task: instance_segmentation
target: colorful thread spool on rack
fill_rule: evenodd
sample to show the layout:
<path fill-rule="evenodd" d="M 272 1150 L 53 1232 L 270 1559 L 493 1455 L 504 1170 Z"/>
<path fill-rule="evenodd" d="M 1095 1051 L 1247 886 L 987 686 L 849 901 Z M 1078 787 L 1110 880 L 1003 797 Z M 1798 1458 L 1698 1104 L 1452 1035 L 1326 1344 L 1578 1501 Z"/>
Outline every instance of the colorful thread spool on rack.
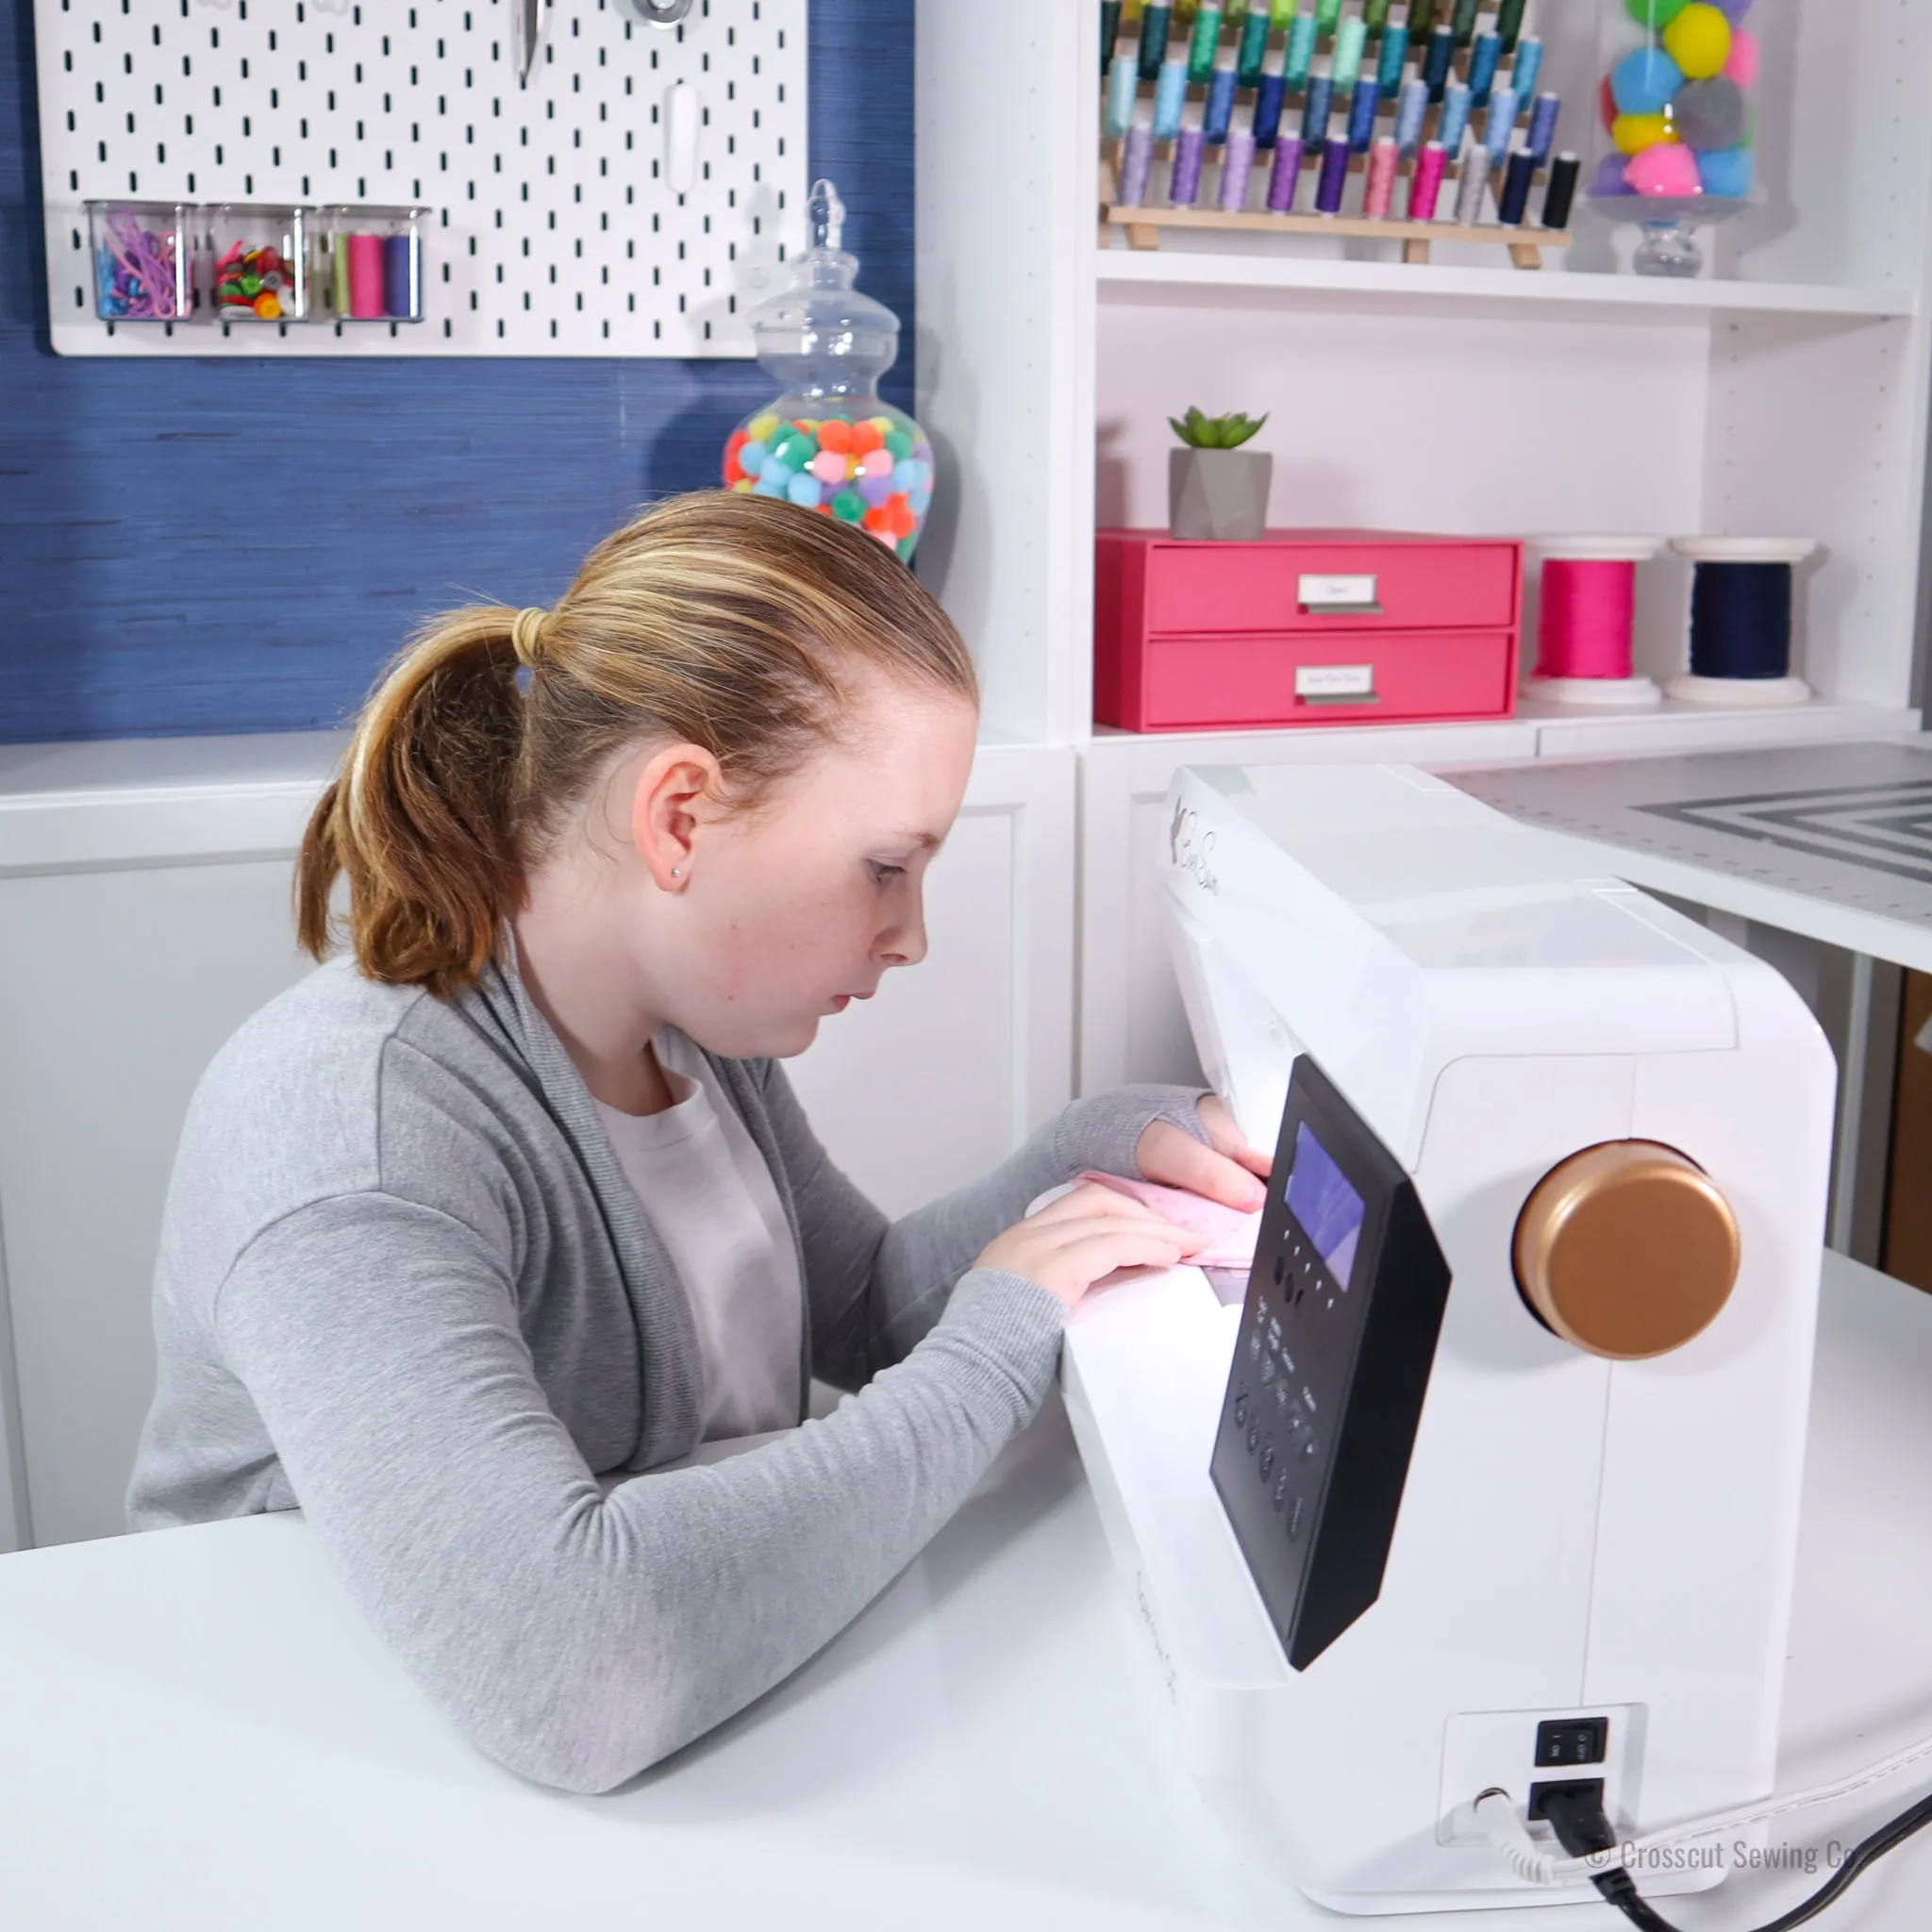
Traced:
<path fill-rule="evenodd" d="M 1532 546 L 1542 561 L 1537 669 L 1524 687 L 1525 695 L 1561 704 L 1624 707 L 1657 705 L 1662 694 L 1651 678 L 1635 675 L 1632 658 L 1637 565 L 1654 558 L 1662 541 L 1655 537 L 1564 536 L 1537 539 Z"/>
<path fill-rule="evenodd" d="M 1524 0 L 1415 0 L 1407 8 L 1382 0 L 1204 0 L 1193 8 L 1102 1 L 1103 86 L 1102 246 L 1122 229 L 1133 250 L 1158 250 L 1162 228 L 1199 228 L 1402 242 L 1404 261 L 1426 262 L 1437 241 L 1506 246 L 1516 268 L 1541 268 L 1542 247 L 1564 247 L 1581 163 L 1574 153 L 1554 153 L 1559 97 L 1537 92 L 1542 42 L 1523 33 Z M 1545 189 L 1533 220 L 1534 187 Z"/>
<path fill-rule="evenodd" d="M 1813 694 L 1806 681 L 1790 673 L 1795 566 L 1818 547 L 1808 539 L 1691 537 L 1672 539 L 1670 548 L 1694 565 L 1689 609 L 1689 672 L 1666 680 L 1666 695 L 1689 702 L 1731 708 L 1774 707 L 1805 703 Z"/>

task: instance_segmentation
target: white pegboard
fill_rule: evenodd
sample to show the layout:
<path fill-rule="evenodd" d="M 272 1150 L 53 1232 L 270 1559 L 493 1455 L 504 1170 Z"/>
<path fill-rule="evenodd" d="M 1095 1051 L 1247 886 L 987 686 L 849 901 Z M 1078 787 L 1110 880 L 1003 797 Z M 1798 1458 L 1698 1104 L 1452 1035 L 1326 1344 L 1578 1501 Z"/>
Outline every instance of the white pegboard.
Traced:
<path fill-rule="evenodd" d="M 544 46 L 525 87 L 517 76 L 511 0 L 35 0 L 52 340 L 58 354 L 747 357 L 753 348 L 742 312 L 776 286 L 778 263 L 804 246 L 807 185 L 807 0 L 699 0 L 685 24 L 670 30 L 630 22 L 614 0 L 545 0 Z M 107 325 L 94 318 L 85 200 L 122 196 L 197 202 L 423 204 L 426 208 L 423 324 Z M 680 196 L 665 181 L 665 96 L 680 80 L 695 90 L 701 112 L 695 185 Z"/>

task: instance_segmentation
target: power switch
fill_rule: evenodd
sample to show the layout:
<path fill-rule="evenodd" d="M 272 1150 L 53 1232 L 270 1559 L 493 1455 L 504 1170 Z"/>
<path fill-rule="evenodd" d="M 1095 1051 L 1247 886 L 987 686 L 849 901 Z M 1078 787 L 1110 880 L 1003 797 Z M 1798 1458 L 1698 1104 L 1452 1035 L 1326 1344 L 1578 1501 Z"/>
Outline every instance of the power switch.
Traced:
<path fill-rule="evenodd" d="M 1600 1717 L 1544 1721 L 1538 1724 L 1534 1761 L 1537 1769 L 1591 1765 L 1603 1762 L 1606 1757 L 1608 1719 Z"/>

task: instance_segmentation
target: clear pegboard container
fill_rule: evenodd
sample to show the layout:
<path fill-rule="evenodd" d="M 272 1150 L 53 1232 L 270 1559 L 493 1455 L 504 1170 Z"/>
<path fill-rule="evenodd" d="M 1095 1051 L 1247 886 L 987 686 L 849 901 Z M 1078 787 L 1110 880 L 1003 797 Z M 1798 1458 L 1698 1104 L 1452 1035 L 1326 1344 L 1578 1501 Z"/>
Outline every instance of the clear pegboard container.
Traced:
<path fill-rule="evenodd" d="M 186 204 L 130 200 L 93 200 L 87 203 L 94 275 L 94 313 L 106 322 L 180 322 L 191 318 L 195 299 L 192 209 Z"/>
<path fill-rule="evenodd" d="M 313 274 L 318 308 L 335 321 L 412 323 L 425 320 L 424 233 L 428 208 L 410 206 L 341 205 L 315 211 Z"/>
<path fill-rule="evenodd" d="M 307 210 L 299 207 L 253 204 L 219 204 L 207 211 L 210 316 L 218 323 L 298 322 L 308 318 L 309 300 L 307 258 Z"/>

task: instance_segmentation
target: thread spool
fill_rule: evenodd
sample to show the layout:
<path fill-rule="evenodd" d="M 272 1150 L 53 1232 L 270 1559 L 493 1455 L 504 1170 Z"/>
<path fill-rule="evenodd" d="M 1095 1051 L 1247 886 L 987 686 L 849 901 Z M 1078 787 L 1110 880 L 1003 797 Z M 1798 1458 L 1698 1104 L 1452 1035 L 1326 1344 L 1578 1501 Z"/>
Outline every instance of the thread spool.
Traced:
<path fill-rule="evenodd" d="M 383 238 L 383 258 L 384 311 L 391 319 L 415 320 L 421 313 L 421 295 L 416 238 L 412 234 L 405 233 Z"/>
<path fill-rule="evenodd" d="M 1498 220 L 1503 225 L 1519 226 L 1524 222 L 1535 160 L 1525 147 L 1517 146 L 1507 154 L 1504 185 L 1498 200 Z"/>
<path fill-rule="evenodd" d="M 1292 213 L 1301 171 L 1304 144 L 1299 137 L 1291 134 L 1279 137 L 1266 197 L 1266 208 L 1273 213 Z"/>
<path fill-rule="evenodd" d="M 1170 183 L 1170 202 L 1176 207 L 1193 207 L 1197 200 L 1206 145 L 1205 132 L 1198 126 L 1183 126 L 1176 137 Z"/>
<path fill-rule="evenodd" d="M 1291 92 L 1300 92 L 1307 87 L 1317 44 L 1317 24 L 1313 12 L 1297 12 L 1290 24 L 1284 55 L 1284 74 L 1287 90 Z"/>
<path fill-rule="evenodd" d="M 1412 77 L 1403 82 L 1399 97 L 1394 137 L 1404 156 L 1413 155 L 1420 144 L 1428 104 L 1427 85 L 1419 77 Z"/>
<path fill-rule="evenodd" d="M 1170 142 L 1179 134 L 1188 88 L 1186 67 L 1183 59 L 1177 58 L 1162 65 L 1157 78 L 1154 107 L 1153 129 L 1156 140 Z"/>
<path fill-rule="evenodd" d="M 1264 67 L 1260 76 L 1253 110 L 1252 127 L 1257 147 L 1266 150 L 1273 148 L 1277 141 L 1286 94 L 1284 76 L 1277 67 Z"/>
<path fill-rule="evenodd" d="M 1561 704 L 1635 707 L 1657 704 L 1662 694 L 1650 677 L 1634 675 L 1632 658 L 1636 565 L 1654 557 L 1661 544 L 1657 538 L 1612 536 L 1566 536 L 1537 539 L 1532 546 L 1542 561 L 1537 669 L 1525 686 L 1526 694 Z"/>
<path fill-rule="evenodd" d="M 1488 104 L 1501 60 L 1501 43 L 1498 36 L 1491 32 L 1477 35 L 1472 46 L 1468 74 L 1468 80 L 1474 105 L 1480 107 Z"/>
<path fill-rule="evenodd" d="M 1693 562 L 1689 627 L 1690 672 L 1666 680 L 1665 692 L 1674 699 L 1729 708 L 1773 707 L 1805 703 L 1812 693 L 1805 680 L 1790 673 L 1794 566 L 1817 548 L 1811 540 L 1695 537 L 1672 539 L 1671 549 Z"/>
<path fill-rule="evenodd" d="M 1384 100 L 1395 97 L 1402 84 L 1408 41 L 1408 32 L 1406 23 L 1391 22 L 1384 28 L 1377 62 L 1376 75 L 1379 92 Z"/>
<path fill-rule="evenodd" d="M 1134 55 L 1117 53 L 1109 68 L 1104 119 L 1104 131 L 1111 138 L 1124 139 L 1132 127 L 1138 87 L 1138 64 Z"/>
<path fill-rule="evenodd" d="M 1461 147 L 1463 135 L 1469 122 L 1471 108 L 1471 92 L 1466 83 L 1452 78 L 1445 85 L 1436 136 L 1449 155 L 1457 155 Z"/>
<path fill-rule="evenodd" d="M 1124 144 L 1117 192 L 1122 205 L 1139 207 L 1145 203 L 1153 158 L 1154 138 L 1152 127 L 1142 122 L 1129 129 Z"/>
<path fill-rule="evenodd" d="M 1390 215 L 1398 161 L 1398 148 L 1394 139 L 1386 137 L 1375 142 L 1371 156 L 1365 181 L 1363 213 L 1370 218 L 1382 218 Z"/>
<path fill-rule="evenodd" d="M 1123 8 L 1123 0 L 1102 0 L 1101 67 L 1103 78 L 1107 75 L 1114 57 Z"/>
<path fill-rule="evenodd" d="M 1223 211 L 1240 213 L 1245 208 L 1256 145 L 1253 133 L 1239 129 L 1230 129 L 1225 142 L 1218 204 Z"/>
<path fill-rule="evenodd" d="M 1464 143 L 1455 208 L 1455 218 L 1457 225 L 1465 227 L 1477 225 L 1480 222 L 1490 173 L 1488 149 L 1472 138 Z"/>
<path fill-rule="evenodd" d="M 1538 168 L 1546 165 L 1550 157 L 1560 108 L 1560 100 L 1557 94 L 1546 92 L 1536 97 L 1532 108 L 1528 134 L 1528 149 Z"/>
<path fill-rule="evenodd" d="M 1576 154 L 1566 150 L 1557 157 L 1551 166 L 1541 220 L 1542 227 L 1553 230 L 1561 230 L 1566 226 L 1571 214 L 1579 175 L 1580 161 Z"/>
<path fill-rule="evenodd" d="M 1237 88 L 1237 78 L 1231 56 L 1212 69 L 1204 113 L 1204 132 L 1209 144 L 1221 144 L 1226 141 L 1231 125 Z"/>
<path fill-rule="evenodd" d="M 1349 113 L 1347 138 L 1352 152 L 1366 154 L 1374 142 L 1380 97 L 1378 84 L 1373 76 L 1361 75 L 1356 82 Z"/>
<path fill-rule="evenodd" d="M 1172 8 L 1164 4 L 1148 4 L 1142 8 L 1138 47 L 1140 79 L 1147 81 L 1157 80 L 1167 55 Z"/>
<path fill-rule="evenodd" d="M 1332 62 L 1332 81 L 1337 92 L 1352 92 L 1358 76 L 1366 40 L 1366 24 L 1360 16 L 1352 15 L 1338 22 Z"/>
<path fill-rule="evenodd" d="M 1271 12 L 1270 0 L 1255 0 L 1243 21 L 1238 44 L 1237 68 L 1240 85 L 1244 89 L 1253 89 L 1259 85 L 1263 70 L 1270 29 Z"/>
<path fill-rule="evenodd" d="M 350 314 L 357 319 L 380 319 L 385 313 L 383 237 L 373 234 L 351 234 L 346 238 L 350 296 Z"/>
<path fill-rule="evenodd" d="M 1431 142 L 1423 144 L 1418 152 L 1410 186 L 1407 218 L 1412 221 L 1428 222 L 1435 218 L 1446 164 L 1446 152 L 1440 142 Z"/>
<path fill-rule="evenodd" d="M 1532 99 L 1541 72 L 1543 48 L 1541 39 L 1533 36 L 1522 41 L 1517 49 L 1517 57 L 1510 82 L 1522 101 Z"/>
<path fill-rule="evenodd" d="M 1345 137 L 1327 140 L 1323 152 L 1315 205 L 1316 213 L 1335 216 L 1340 212 L 1346 185 L 1351 149 Z"/>
<path fill-rule="evenodd" d="M 1214 69 L 1223 19 L 1223 8 L 1215 5 L 1203 5 L 1197 9 L 1187 56 L 1189 83 L 1195 86 L 1208 86 Z"/>
<path fill-rule="evenodd" d="M 1508 152 L 1517 113 L 1517 99 L 1513 90 L 1506 86 L 1497 86 L 1491 94 L 1486 117 L 1484 138 L 1491 164 L 1499 163 Z"/>
<path fill-rule="evenodd" d="M 1305 100 L 1302 137 L 1306 148 L 1311 151 L 1320 148 L 1325 140 L 1332 108 L 1333 82 L 1328 73 L 1310 75 Z"/>
<path fill-rule="evenodd" d="M 1455 45 L 1453 28 L 1444 25 L 1434 28 L 1426 44 L 1422 66 L 1422 77 L 1428 91 L 1428 98 L 1433 103 L 1441 102 L 1451 73 Z"/>

